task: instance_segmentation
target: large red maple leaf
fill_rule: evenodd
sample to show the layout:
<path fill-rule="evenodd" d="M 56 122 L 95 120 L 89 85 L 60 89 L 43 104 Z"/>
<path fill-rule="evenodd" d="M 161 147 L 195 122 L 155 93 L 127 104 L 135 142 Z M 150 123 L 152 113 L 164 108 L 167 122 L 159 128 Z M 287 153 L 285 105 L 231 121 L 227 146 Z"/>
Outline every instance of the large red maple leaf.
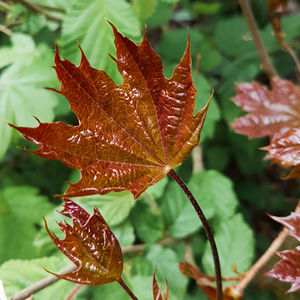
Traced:
<path fill-rule="evenodd" d="M 190 40 L 181 60 L 170 79 L 164 77 L 162 64 L 160 58 L 151 47 L 145 36 L 139 46 L 127 38 L 122 36 L 112 24 L 115 37 L 117 59 L 114 59 L 123 78 L 122 85 L 116 85 L 105 72 L 91 67 L 83 52 L 80 65 L 77 67 L 67 60 L 61 60 L 57 50 L 55 58 L 57 76 L 61 83 L 61 88 L 58 92 L 66 97 L 79 122 L 78 126 L 71 126 L 61 122 L 53 123 L 41 123 L 35 128 L 17 127 L 13 126 L 29 140 L 40 147 L 34 153 L 42 157 L 60 160 L 71 168 L 81 169 L 82 178 L 75 184 L 71 184 L 65 196 L 79 196 L 91 194 L 103 194 L 112 191 L 130 190 L 136 198 L 149 186 L 164 178 L 169 171 L 180 164 L 189 154 L 193 147 L 199 143 L 200 134 L 206 114 L 208 105 L 193 117 L 196 92 L 192 82 L 191 71 Z"/>

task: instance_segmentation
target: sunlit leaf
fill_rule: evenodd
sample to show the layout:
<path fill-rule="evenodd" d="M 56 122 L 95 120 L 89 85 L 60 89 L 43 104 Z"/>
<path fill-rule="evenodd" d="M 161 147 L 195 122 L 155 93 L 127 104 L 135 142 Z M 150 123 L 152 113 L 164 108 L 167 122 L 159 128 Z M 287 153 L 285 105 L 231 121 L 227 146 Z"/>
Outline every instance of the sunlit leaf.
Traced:
<path fill-rule="evenodd" d="M 92 68 L 83 53 L 79 68 L 66 60 L 61 60 L 57 51 L 55 58 L 57 75 L 62 84 L 59 93 L 63 95 L 69 100 L 71 108 L 78 118 L 79 124 L 74 127 L 61 122 L 53 123 L 39 123 L 37 128 L 16 127 L 27 139 L 40 147 L 34 153 L 45 158 L 61 160 L 67 165 L 72 168 L 81 170 L 82 178 L 75 184 L 71 184 L 66 193 L 67 196 L 80 196 L 92 194 L 103 194 L 113 191 L 130 190 L 136 198 L 150 186 L 165 177 L 170 170 L 179 165 L 187 158 L 193 147 L 199 143 L 200 134 L 207 111 L 208 105 L 194 116 L 195 94 L 196 92 L 192 82 L 191 73 L 190 41 L 185 52 L 171 79 L 164 78 L 161 60 L 155 53 L 145 37 L 139 46 L 123 36 L 112 26 L 114 31 L 117 54 L 116 64 L 123 77 L 123 84 L 118 86 L 111 80 L 105 72 Z"/>

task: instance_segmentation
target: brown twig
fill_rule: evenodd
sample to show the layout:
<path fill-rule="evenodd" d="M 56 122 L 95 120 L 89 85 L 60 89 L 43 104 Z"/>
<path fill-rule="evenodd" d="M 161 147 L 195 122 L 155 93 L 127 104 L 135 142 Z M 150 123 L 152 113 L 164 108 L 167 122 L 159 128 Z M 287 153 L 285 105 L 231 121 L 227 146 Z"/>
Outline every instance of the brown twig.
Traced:
<path fill-rule="evenodd" d="M 287 237 L 289 236 L 289 231 L 285 228 L 282 229 L 282 230 L 266 251 L 258 260 L 248 271 L 244 273 L 242 278 L 240 282 L 236 285 L 232 287 L 231 288 L 235 295 L 239 295 L 241 297 L 243 294 L 243 292 L 246 287 L 253 279 L 265 264 L 269 261 L 282 245 Z M 300 201 L 295 209 L 295 213 L 299 213 L 300 211 Z"/>
<path fill-rule="evenodd" d="M 3 1 L 0 1 L 0 7 L 6 9 L 6 10 L 10 10 L 11 8 L 11 6 L 7 3 Z"/>
<path fill-rule="evenodd" d="M 4 33 L 9 36 L 13 34 L 13 31 L 5 26 L 4 25 L 0 25 L 0 31 Z"/>
<path fill-rule="evenodd" d="M 49 20 L 55 22 L 59 22 L 59 23 L 63 21 L 62 18 L 58 17 L 59 16 L 54 16 L 45 11 L 40 7 L 42 6 L 37 5 L 34 3 L 30 2 L 26 0 L 14 0 L 14 2 L 22 4 L 24 6 L 34 13 L 39 15 L 43 15 Z"/>
<path fill-rule="evenodd" d="M 60 279 L 61 278 L 59 278 L 53 275 L 51 275 L 46 278 L 45 278 L 18 292 L 12 296 L 9 300 L 23 300 L 43 289 L 51 285 Z M 140 245 L 135 245 L 122 247 L 122 252 L 123 254 L 130 253 L 136 253 L 142 251 L 146 246 L 146 244 L 138 244 Z M 157 243 L 160 245 L 165 246 L 181 242 L 187 240 L 187 238 L 183 239 L 166 238 L 161 240 Z M 72 265 L 58 272 L 58 274 L 64 274 L 66 273 L 75 271 L 78 267 L 74 265 Z"/>
<path fill-rule="evenodd" d="M 252 10 L 248 0 L 238 0 L 240 6 L 245 19 L 246 19 L 248 26 L 248 27 L 250 31 L 255 45 L 262 62 L 262 66 L 264 71 L 268 76 L 270 78 L 277 76 L 278 76 L 275 69 L 265 48 L 262 40 L 260 36 L 258 28 L 254 18 Z"/>

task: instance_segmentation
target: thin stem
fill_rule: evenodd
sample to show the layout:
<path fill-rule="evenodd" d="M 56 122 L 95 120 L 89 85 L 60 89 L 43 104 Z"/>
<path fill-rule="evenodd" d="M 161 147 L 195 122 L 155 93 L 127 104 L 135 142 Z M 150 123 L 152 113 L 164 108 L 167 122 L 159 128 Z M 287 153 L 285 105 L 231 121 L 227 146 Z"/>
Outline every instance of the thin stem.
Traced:
<path fill-rule="evenodd" d="M 249 29 L 253 38 L 253 40 L 257 50 L 262 62 L 263 69 L 270 79 L 271 78 L 277 76 L 278 76 L 275 69 L 265 48 L 262 40 L 260 36 L 258 28 L 254 18 L 252 10 L 248 0 L 238 0 L 240 6 L 245 19 L 246 19 L 248 26 Z"/>
<path fill-rule="evenodd" d="M 289 236 L 289 232 L 290 231 L 285 228 L 284 227 L 277 237 L 273 241 L 269 247 L 265 252 L 250 269 L 246 272 L 242 278 L 242 279 L 237 285 L 233 286 L 234 294 L 242 296 L 243 292 L 246 287 L 252 280 L 266 263 L 269 261 L 282 245 L 287 237 Z M 300 201 L 295 209 L 295 213 L 300 213 Z"/>
<path fill-rule="evenodd" d="M 222 300 L 222 294 L 223 296 L 222 287 L 222 282 L 221 271 L 218 253 L 215 241 L 213 235 L 212 231 L 204 214 L 196 200 L 189 189 L 173 169 L 168 174 L 171 178 L 175 180 L 182 189 L 187 196 L 193 206 L 199 217 L 202 223 L 208 239 L 212 251 L 215 269 L 216 280 L 217 290 L 217 300 Z"/>
<path fill-rule="evenodd" d="M 139 300 L 138 299 L 129 288 L 123 280 L 121 277 L 120 280 L 118 282 L 121 286 L 131 298 L 131 299 L 135 300 Z"/>

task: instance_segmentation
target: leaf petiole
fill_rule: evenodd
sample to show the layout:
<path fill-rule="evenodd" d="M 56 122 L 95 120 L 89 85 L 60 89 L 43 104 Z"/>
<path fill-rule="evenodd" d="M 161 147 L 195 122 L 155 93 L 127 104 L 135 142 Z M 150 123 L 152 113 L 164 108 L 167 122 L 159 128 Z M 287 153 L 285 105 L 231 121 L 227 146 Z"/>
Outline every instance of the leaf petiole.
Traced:
<path fill-rule="evenodd" d="M 135 300 L 139 300 L 138 299 L 129 288 L 123 280 L 121 277 L 117 282 L 118 282 L 125 291 L 131 298 L 131 299 Z"/>
<path fill-rule="evenodd" d="M 173 169 L 167 174 L 174 180 L 175 180 L 187 196 L 193 206 L 199 217 L 201 221 L 207 236 L 212 252 L 214 261 L 216 281 L 217 291 L 217 300 L 222 300 L 223 293 L 222 290 L 222 282 L 221 271 L 218 253 L 215 241 L 213 235 L 212 231 L 206 218 L 204 214 L 196 200 L 186 185 L 174 170 Z"/>

